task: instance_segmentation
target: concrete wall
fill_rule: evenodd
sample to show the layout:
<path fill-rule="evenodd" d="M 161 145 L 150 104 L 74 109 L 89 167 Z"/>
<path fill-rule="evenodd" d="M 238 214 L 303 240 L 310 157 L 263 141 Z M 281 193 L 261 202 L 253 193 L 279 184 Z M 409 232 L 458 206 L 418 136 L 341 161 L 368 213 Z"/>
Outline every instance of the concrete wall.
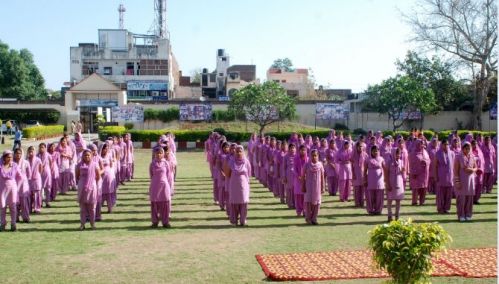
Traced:
<path fill-rule="evenodd" d="M 391 119 L 390 121 L 386 115 L 375 113 L 350 113 L 347 120 L 331 120 L 327 121 L 319 120 L 315 121 L 315 103 L 298 103 L 296 107 L 299 122 L 303 124 L 320 127 L 333 128 L 336 123 L 346 124 L 352 130 L 358 128 L 377 130 L 390 130 L 393 128 Z M 465 128 L 471 119 L 471 113 L 464 111 L 448 111 L 441 112 L 436 115 L 429 115 L 424 117 L 423 125 L 420 121 L 414 121 L 401 127 L 400 130 L 408 130 L 413 127 L 438 130 L 458 129 L 460 123 Z M 156 121 L 154 122 L 145 122 L 145 124 L 136 124 L 136 129 L 159 129 L 171 127 L 171 124 Z M 483 131 L 497 131 L 497 121 L 490 120 L 488 112 L 482 113 Z M 145 108 L 160 109 L 166 109 L 172 107 L 178 107 L 178 104 L 170 104 L 166 105 L 158 104 L 145 105 Z M 212 104 L 214 110 L 227 110 L 227 104 Z"/>
<path fill-rule="evenodd" d="M 381 130 L 392 129 L 392 124 L 387 115 L 383 115 L 376 113 L 350 113 L 347 120 L 315 121 L 315 102 L 303 102 L 296 105 L 298 118 L 298 122 L 308 125 L 316 125 L 320 127 L 332 128 L 337 123 L 345 124 L 352 130 L 358 128 L 377 130 Z M 459 123 L 466 127 L 471 118 L 471 113 L 464 111 L 455 111 L 453 112 L 441 112 L 436 115 L 429 115 L 425 117 L 422 126 L 420 121 L 416 121 L 411 124 L 403 126 L 401 129 L 406 130 L 412 127 L 422 127 L 425 129 L 445 130 L 459 128 Z M 66 125 L 73 120 L 78 120 L 79 116 L 78 112 L 74 110 L 66 110 L 65 106 L 57 104 L 29 104 L 7 103 L 0 103 L 0 109 L 13 109 L 21 111 L 27 111 L 30 109 L 53 109 L 60 112 L 61 115 L 58 124 Z M 145 122 L 145 124 L 135 124 L 135 129 L 164 129 L 172 126 L 172 124 L 166 124 L 159 121 L 153 122 Z M 497 120 L 490 121 L 488 112 L 482 113 L 483 130 L 488 131 L 497 131 Z M 145 104 L 144 107 L 154 109 L 167 109 L 173 107 L 178 107 L 179 102 L 171 102 L 167 104 Z M 217 103 L 212 104 L 213 110 L 227 110 L 227 104 Z"/>

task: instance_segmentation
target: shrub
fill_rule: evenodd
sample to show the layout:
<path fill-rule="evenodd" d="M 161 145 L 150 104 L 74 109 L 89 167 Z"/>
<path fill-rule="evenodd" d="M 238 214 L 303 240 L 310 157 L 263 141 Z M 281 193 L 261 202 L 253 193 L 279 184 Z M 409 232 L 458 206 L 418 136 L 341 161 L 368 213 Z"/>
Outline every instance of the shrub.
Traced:
<path fill-rule="evenodd" d="M 52 125 L 50 126 L 38 126 L 26 128 L 23 129 L 23 137 L 28 138 L 33 138 L 40 139 L 57 136 L 62 136 L 64 133 L 64 126 L 62 125 Z"/>
<path fill-rule="evenodd" d="M 339 123 L 335 123 L 334 128 L 334 129 L 338 131 L 339 130 L 349 130 L 348 126 L 344 125 L 346 124 Z"/>
<path fill-rule="evenodd" d="M 124 126 L 126 130 L 128 130 L 133 129 L 134 125 L 133 123 L 125 123 Z"/>
<path fill-rule="evenodd" d="M 236 118 L 234 113 L 226 110 L 214 110 L 212 113 L 212 120 L 217 122 L 224 121 L 222 122 L 234 121 L 235 119 Z"/>
<path fill-rule="evenodd" d="M 367 131 L 363 130 L 365 129 L 359 128 L 357 128 L 353 130 L 353 134 L 356 135 L 367 135 Z"/>
<path fill-rule="evenodd" d="M 216 132 L 222 135 L 225 135 L 226 133 L 225 129 L 223 128 L 216 128 L 212 131 L 215 132 Z"/>
<path fill-rule="evenodd" d="M 179 118 L 179 109 L 175 107 L 173 107 L 165 110 L 145 109 L 144 112 L 144 120 L 159 120 L 163 122 L 169 122 L 180 119 Z"/>
<path fill-rule="evenodd" d="M 436 223 L 415 224 L 409 219 L 408 221 L 400 220 L 378 226 L 369 232 L 370 236 L 369 244 L 374 252 L 374 259 L 379 268 L 385 269 L 392 277 L 395 283 L 417 283 L 426 281 L 431 276 L 432 264 L 432 254 L 444 249 L 446 244 L 452 240 L 444 229 Z"/>

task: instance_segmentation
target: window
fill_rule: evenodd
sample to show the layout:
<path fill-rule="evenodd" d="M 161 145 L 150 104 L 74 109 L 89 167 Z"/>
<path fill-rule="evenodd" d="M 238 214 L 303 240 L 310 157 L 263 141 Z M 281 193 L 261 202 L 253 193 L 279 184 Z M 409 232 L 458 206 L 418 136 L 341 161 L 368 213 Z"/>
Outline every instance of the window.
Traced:
<path fill-rule="evenodd" d="M 224 76 L 224 73 L 219 73 L 219 76 L 222 77 Z"/>
<path fill-rule="evenodd" d="M 227 58 L 226 57 L 222 57 L 222 61 L 225 61 L 223 62 L 227 61 Z"/>
<path fill-rule="evenodd" d="M 273 80 L 274 82 L 279 83 L 281 81 L 277 80 Z"/>
<path fill-rule="evenodd" d="M 72 60 L 72 64 L 79 64 L 79 60 Z"/>
<path fill-rule="evenodd" d="M 283 80 L 280 82 L 285 83 L 286 83 L 286 80 Z"/>
<path fill-rule="evenodd" d="M 103 75 L 112 75 L 112 67 L 104 67 L 104 70 Z"/>

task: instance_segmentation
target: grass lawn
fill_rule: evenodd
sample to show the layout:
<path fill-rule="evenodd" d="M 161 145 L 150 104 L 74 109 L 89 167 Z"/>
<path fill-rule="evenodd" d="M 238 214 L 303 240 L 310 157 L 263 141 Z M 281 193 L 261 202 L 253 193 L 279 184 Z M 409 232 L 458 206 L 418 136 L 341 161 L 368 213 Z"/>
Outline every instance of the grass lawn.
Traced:
<path fill-rule="evenodd" d="M 249 122 L 234 121 L 232 122 L 184 122 L 174 121 L 166 124 L 168 129 L 177 129 L 184 130 L 182 129 L 193 130 L 212 130 L 216 128 L 222 128 L 227 131 L 242 132 L 258 132 L 259 128 L 256 124 Z M 300 130 L 313 130 L 315 127 L 313 126 L 302 124 L 295 122 L 290 122 L 286 121 L 286 122 L 273 123 L 265 127 L 265 132 L 290 132 Z M 146 129 L 152 127 L 145 121 L 144 126 Z M 328 128 L 316 127 L 316 130 L 329 130 Z"/>
<path fill-rule="evenodd" d="M 248 218 L 249 228 L 230 227 L 224 213 L 213 205 L 209 172 L 203 154 L 199 152 L 182 152 L 178 154 L 179 167 L 173 204 L 172 229 L 150 229 L 147 168 L 150 158 L 150 151 L 137 150 L 136 179 L 119 189 L 118 204 L 113 214 L 103 214 L 103 222 L 97 223 L 97 231 L 77 231 L 79 224 L 79 209 L 75 200 L 75 193 L 65 196 L 60 196 L 50 209 L 43 208 L 42 215 L 33 216 L 31 224 L 19 224 L 17 233 L 0 232 L 0 278 L 2 283 L 118 283 L 128 282 L 151 283 L 251 283 L 267 281 L 255 258 L 255 254 L 266 253 L 320 251 L 340 249 L 362 249 L 367 247 L 368 237 L 367 232 L 376 225 L 386 221 L 386 216 L 366 216 L 365 211 L 337 201 L 337 197 L 325 197 L 319 217 L 320 226 L 305 226 L 302 218 L 296 218 L 294 212 L 279 204 L 267 189 L 253 183 Z M 495 247 L 497 240 L 497 196 L 494 189 L 494 194 L 484 195 L 479 206 L 475 207 L 474 221 L 469 223 L 456 223 L 455 206 L 450 215 L 435 215 L 434 196 L 430 196 L 426 206 L 418 207 L 408 206 L 408 194 L 401 210 L 403 218 L 410 217 L 419 222 L 430 221 L 439 221 L 453 238 L 452 248 Z M 495 279 L 435 278 L 433 283 L 496 283 Z M 362 280 L 355 281 L 334 281 L 334 283 L 382 283 L 384 279 Z"/>

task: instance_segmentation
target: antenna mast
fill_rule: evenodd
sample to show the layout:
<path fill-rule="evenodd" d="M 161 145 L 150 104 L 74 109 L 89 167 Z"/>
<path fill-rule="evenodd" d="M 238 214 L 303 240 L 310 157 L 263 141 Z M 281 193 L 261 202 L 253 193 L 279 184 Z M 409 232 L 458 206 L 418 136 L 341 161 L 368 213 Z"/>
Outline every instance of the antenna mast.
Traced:
<path fill-rule="evenodd" d="M 119 16 L 119 29 L 124 29 L 124 14 L 126 11 L 126 10 L 123 4 L 120 4 L 118 8 Z"/>
<path fill-rule="evenodd" d="M 155 30 L 156 34 L 159 38 L 168 38 L 167 33 L 166 16 L 166 12 L 167 0 L 156 0 L 154 1 L 155 7 L 155 11 L 156 17 L 155 22 L 156 26 Z"/>

